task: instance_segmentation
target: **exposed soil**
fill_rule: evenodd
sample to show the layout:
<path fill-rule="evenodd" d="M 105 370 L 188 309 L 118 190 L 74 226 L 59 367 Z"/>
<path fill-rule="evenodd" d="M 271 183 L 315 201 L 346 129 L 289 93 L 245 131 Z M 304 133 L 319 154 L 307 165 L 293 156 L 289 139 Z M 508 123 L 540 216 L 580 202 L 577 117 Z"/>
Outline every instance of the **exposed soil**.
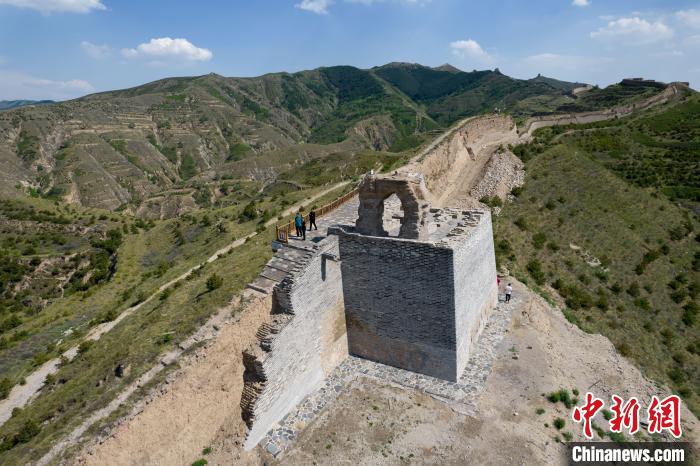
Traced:
<path fill-rule="evenodd" d="M 606 401 L 608 408 L 611 393 L 624 397 L 637 396 L 644 406 L 653 394 L 666 396 L 670 392 L 647 380 L 632 364 L 617 353 L 610 341 L 599 335 L 586 334 L 565 320 L 562 314 L 518 283 L 514 283 L 515 292 L 525 298 L 520 308 L 515 310 L 509 331 L 500 346 L 498 356 L 477 404 L 477 415 L 472 417 L 457 412 L 451 406 L 420 392 L 399 387 L 375 379 L 359 378 L 321 413 L 303 432 L 293 448 L 276 462 L 280 464 L 396 464 L 408 462 L 423 464 L 492 464 L 562 464 L 565 460 L 566 448 L 555 440 L 563 432 L 570 432 L 575 440 L 583 440 L 581 425 L 571 422 L 571 411 L 561 403 L 553 404 L 542 395 L 562 388 L 579 390 L 582 395 L 588 390 Z M 686 438 L 699 441 L 700 423 L 685 408 L 682 413 Z M 565 419 L 567 425 L 559 432 L 552 426 L 555 416 Z M 218 453 L 212 457 L 217 465 L 226 463 L 226 456 Z M 607 422 L 599 413 L 595 423 L 607 431 Z M 538 408 L 545 408 L 543 415 L 536 414 Z"/>

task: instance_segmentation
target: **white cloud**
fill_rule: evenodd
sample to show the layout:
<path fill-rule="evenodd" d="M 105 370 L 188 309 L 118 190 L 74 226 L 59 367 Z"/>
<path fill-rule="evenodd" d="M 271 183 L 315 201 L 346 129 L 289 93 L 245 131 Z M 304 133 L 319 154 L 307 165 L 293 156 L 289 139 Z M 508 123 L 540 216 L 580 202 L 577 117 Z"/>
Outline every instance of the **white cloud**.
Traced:
<path fill-rule="evenodd" d="M 89 82 L 79 79 L 60 81 L 38 78 L 21 72 L 0 70 L 0 80 L 3 84 L 0 88 L 0 100 L 30 99 L 33 100 L 50 99 L 55 100 L 63 100 L 80 96 L 93 92 L 94 88 Z"/>
<path fill-rule="evenodd" d="M 101 45 L 90 43 L 92 42 L 84 41 L 80 44 L 83 51 L 90 57 L 94 59 L 103 59 L 109 57 L 112 52 L 112 48 L 105 44 Z"/>
<path fill-rule="evenodd" d="M 151 39 L 148 43 L 139 44 L 136 48 L 126 48 L 121 50 L 122 55 L 127 58 L 153 58 L 161 60 L 164 59 L 178 59 L 190 62 L 210 60 L 213 56 L 212 52 L 207 49 L 197 47 L 187 40 L 182 38 L 173 39 L 168 37 Z"/>
<path fill-rule="evenodd" d="M 590 33 L 591 38 L 605 40 L 614 40 L 621 41 L 627 44 L 636 45 L 647 44 L 666 40 L 674 37 L 674 31 L 660 20 L 653 23 L 639 17 L 631 17 L 629 18 L 621 18 L 609 21 L 607 25 L 598 29 L 599 30 Z"/>
<path fill-rule="evenodd" d="M 312 12 L 316 14 L 322 14 L 324 15 L 329 13 L 328 8 L 333 2 L 333 0 L 302 0 L 301 3 L 294 5 L 299 9 Z"/>
<path fill-rule="evenodd" d="M 676 17 L 682 22 L 687 25 L 694 28 L 700 28 L 700 10 L 694 9 L 684 10 L 676 12 Z"/>
<path fill-rule="evenodd" d="M 463 58 L 470 58 L 482 61 L 489 61 L 491 58 L 489 54 L 473 39 L 468 39 L 466 40 L 462 40 L 451 42 L 450 47 L 454 55 Z"/>
<path fill-rule="evenodd" d="M 94 10 L 107 10 L 101 0 L 0 0 L 0 5 L 7 5 L 22 8 L 34 9 L 44 14 L 49 14 L 55 12 L 84 13 L 88 13 Z"/>
<path fill-rule="evenodd" d="M 579 7 L 585 7 L 591 5 L 591 1 L 589 0 L 573 0 L 572 3 L 572 5 Z"/>
<path fill-rule="evenodd" d="M 303 0 L 294 7 L 321 15 L 325 15 L 329 14 L 329 7 L 334 4 L 337 0 Z M 431 3 L 433 0 L 343 0 L 344 3 L 357 4 L 368 6 L 381 3 L 391 3 L 412 6 L 424 6 Z"/>

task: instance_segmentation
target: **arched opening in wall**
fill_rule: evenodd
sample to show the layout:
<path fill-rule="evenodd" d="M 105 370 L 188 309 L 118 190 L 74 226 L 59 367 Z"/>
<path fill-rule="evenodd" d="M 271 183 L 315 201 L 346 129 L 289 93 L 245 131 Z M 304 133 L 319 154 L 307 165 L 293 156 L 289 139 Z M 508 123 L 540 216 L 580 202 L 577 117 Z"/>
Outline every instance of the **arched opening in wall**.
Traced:
<path fill-rule="evenodd" d="M 383 203 L 384 207 L 383 211 L 382 220 L 383 227 L 390 237 L 398 237 L 400 232 L 401 225 L 404 217 L 404 211 L 402 203 L 398 196 L 394 193 L 384 199 Z"/>

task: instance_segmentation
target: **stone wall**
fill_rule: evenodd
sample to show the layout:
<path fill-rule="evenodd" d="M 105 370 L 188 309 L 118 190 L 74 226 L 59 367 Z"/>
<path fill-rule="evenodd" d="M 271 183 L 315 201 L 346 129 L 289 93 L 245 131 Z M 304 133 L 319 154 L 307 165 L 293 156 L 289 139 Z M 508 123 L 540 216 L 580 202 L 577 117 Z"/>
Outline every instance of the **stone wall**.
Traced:
<path fill-rule="evenodd" d="M 353 227 L 341 226 L 331 228 L 328 233 L 338 235 L 349 352 L 354 355 L 415 372 L 453 381 L 458 379 L 467 363 L 471 349 L 490 312 L 497 304 L 496 268 L 490 213 L 481 211 L 458 212 L 448 210 L 447 217 L 455 219 L 441 238 L 431 241 L 420 241 L 402 238 L 359 235 Z M 432 212 L 444 212 L 438 208 Z"/>
<path fill-rule="evenodd" d="M 430 243 L 400 238 L 363 236 L 344 228 L 335 228 L 328 232 L 339 235 L 349 350 L 351 354 L 393 366 L 449 380 L 456 380 L 457 364 L 455 354 L 456 343 L 453 253 L 450 248 L 437 247 Z"/>
<path fill-rule="evenodd" d="M 459 176 L 465 166 L 476 161 L 484 149 L 503 140 L 517 138 L 516 128 L 514 122 L 509 116 L 491 115 L 470 118 L 453 130 L 436 145 L 432 145 L 421 155 L 399 170 L 403 173 L 418 172 L 424 174 L 427 187 L 434 197 L 432 205 L 442 205 L 443 196 L 450 187 L 460 183 Z"/>
<path fill-rule="evenodd" d="M 598 111 L 534 117 L 529 119 L 518 132 L 526 137 L 530 137 L 534 131 L 540 128 L 552 126 L 572 124 L 581 124 L 590 123 L 628 116 L 634 112 L 647 109 L 662 104 L 666 103 L 671 100 L 681 97 L 688 88 L 684 83 L 671 83 L 661 92 L 648 98 L 630 104 L 622 105 L 608 109 Z"/>
<path fill-rule="evenodd" d="M 462 373 L 469 359 L 469 355 L 491 312 L 497 306 L 498 298 L 497 275 L 491 216 L 489 211 L 485 211 L 481 216 L 478 228 L 474 229 L 471 234 L 454 246 L 453 265 L 455 276 L 455 294 L 456 328 L 460 330 L 457 334 L 457 369 L 458 375 Z"/>
<path fill-rule="evenodd" d="M 273 313 L 265 324 L 258 331 L 259 342 L 247 349 L 244 353 L 246 387 L 241 404 L 244 418 L 250 428 L 245 448 L 253 448 L 273 425 L 280 420 L 305 397 L 320 387 L 328 374 L 348 356 L 340 265 L 332 259 L 338 255 L 338 240 L 334 237 L 328 237 L 319 243 L 317 249 L 306 254 L 303 259 L 275 288 L 273 294 Z"/>

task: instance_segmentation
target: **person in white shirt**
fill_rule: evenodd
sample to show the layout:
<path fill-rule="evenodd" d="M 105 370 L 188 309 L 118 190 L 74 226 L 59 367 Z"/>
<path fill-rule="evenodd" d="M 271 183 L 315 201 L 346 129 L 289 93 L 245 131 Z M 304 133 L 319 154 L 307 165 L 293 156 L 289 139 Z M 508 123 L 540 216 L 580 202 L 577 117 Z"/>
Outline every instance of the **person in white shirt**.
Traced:
<path fill-rule="evenodd" d="M 505 301 L 508 302 L 510 301 L 512 294 L 513 289 L 511 283 L 510 283 L 506 286 L 505 291 Z"/>

